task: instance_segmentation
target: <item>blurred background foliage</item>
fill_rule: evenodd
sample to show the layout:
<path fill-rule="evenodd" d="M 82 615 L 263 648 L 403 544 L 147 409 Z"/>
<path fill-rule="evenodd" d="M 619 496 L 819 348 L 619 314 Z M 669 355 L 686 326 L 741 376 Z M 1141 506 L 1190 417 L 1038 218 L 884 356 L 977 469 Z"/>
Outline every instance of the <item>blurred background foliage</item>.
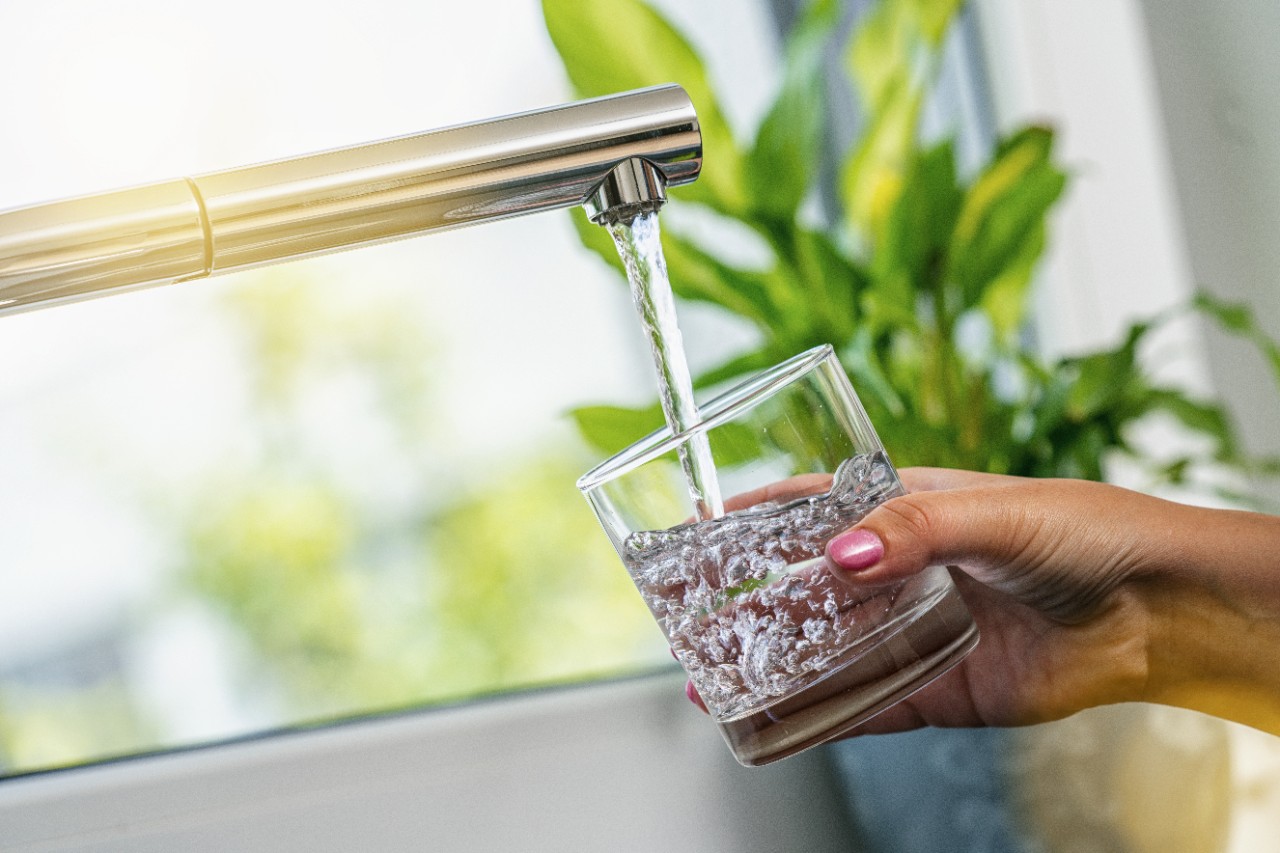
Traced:
<path fill-rule="evenodd" d="M 431 394 L 432 360 L 413 321 L 390 303 L 358 313 L 325 310 L 305 282 L 275 281 L 237 290 L 227 304 L 243 332 L 258 391 L 259 447 L 250 466 L 201 490 L 192 508 L 173 520 L 189 560 L 178 574 L 185 590 L 219 610 L 252 647 L 250 678 L 279 692 L 278 701 L 321 717 L 492 692 L 631 666 L 652 645 L 649 620 L 573 484 L 586 459 L 578 446 L 540 446 L 506 467 L 499 478 L 478 482 L 442 470 L 434 423 L 440 418 Z M 316 417 L 303 392 L 308 376 L 343 382 L 327 368 L 340 363 L 368 408 L 348 414 L 374 424 L 403 475 L 407 493 L 390 498 L 345 481 L 322 446 L 307 441 Z"/>
<path fill-rule="evenodd" d="M 157 527 L 170 535 L 168 585 L 147 605 L 152 615 L 195 606 L 216 623 L 233 654 L 235 689 L 264 720 L 309 722 L 635 670 L 668 660 L 657 630 L 574 483 L 594 457 L 577 442 L 545 443 L 501 461 L 492 479 L 452 469 L 443 423 L 466 412 L 442 413 L 433 392 L 435 363 L 414 317 L 394 297 L 349 299 L 336 289 L 278 268 L 228 288 L 218 303 L 239 342 L 252 422 L 243 424 L 238 452 L 178 494 L 144 491 L 142 498 Z M 31 769 L 144 749 L 158 740 L 144 707 L 114 676 L 49 686 L 0 694 L 0 767 Z M 339 436 L 350 432 L 376 446 L 335 453 L 330 421 L 342 419 Z"/>
<path fill-rule="evenodd" d="M 1035 347 L 1031 288 L 1055 203 L 1064 192 L 1068 176 L 1053 160 L 1054 132 L 1048 127 L 1027 126 L 1004 137 L 977 170 L 961 170 L 953 135 L 923 139 L 920 119 L 938 74 L 945 40 L 962 4 L 956 0 L 879 0 L 846 37 L 841 2 L 816 0 L 803 8 L 788 37 L 781 85 L 763 121 L 749 134 L 728 127 L 706 68 L 691 43 L 643 0 L 541 0 L 552 37 L 578 94 L 589 97 L 676 79 L 686 87 L 698 110 L 705 143 L 703 174 L 693 186 L 675 191 L 669 208 L 692 207 L 749 235 L 771 260 L 762 266 L 741 263 L 726 244 L 709 242 L 671 216 L 664 225 L 663 244 L 673 287 L 680 299 L 708 304 L 753 326 L 758 344 L 695 377 L 695 386 L 709 389 L 821 343 L 834 344 L 891 457 L 901 466 L 934 465 L 1033 476 L 1104 478 L 1108 463 L 1121 455 L 1145 471 L 1153 488 L 1165 484 L 1226 489 L 1212 472 L 1274 473 L 1275 461 L 1246 458 L 1224 408 L 1156 380 L 1143 358 L 1142 345 L 1172 314 L 1133 325 L 1124 339 L 1109 349 L 1050 360 Z M 574 411 L 582 434 L 602 452 L 613 452 L 661 422 L 657 408 L 598 404 Z M 837 55 L 863 125 L 852 145 L 824 165 L 832 109 L 824 79 L 829 53 Z M 1171 418 L 1193 437 L 1185 454 L 1160 459 L 1132 440 L 1134 426 L 1153 415 Z M 1259 345 L 1280 378 L 1279 350 L 1257 330 L 1247 309 L 1199 296 L 1191 306 Z M 581 242 L 620 270 L 609 240 L 575 211 Z M 834 188 L 820 182 L 829 171 L 837 175 Z"/>

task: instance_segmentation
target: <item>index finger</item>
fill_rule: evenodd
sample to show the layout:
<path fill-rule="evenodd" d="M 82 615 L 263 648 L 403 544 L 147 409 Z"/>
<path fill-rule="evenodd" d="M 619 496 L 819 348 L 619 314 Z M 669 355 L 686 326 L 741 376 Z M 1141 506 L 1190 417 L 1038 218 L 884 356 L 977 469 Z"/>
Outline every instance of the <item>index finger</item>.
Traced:
<path fill-rule="evenodd" d="M 1006 475 L 991 474 L 960 469 L 935 468 L 930 467 L 914 467 L 901 469 L 898 474 L 907 492 L 939 491 L 1007 485 L 1023 481 L 1025 478 Z"/>
<path fill-rule="evenodd" d="M 797 499 L 827 492 L 831 489 L 833 478 L 832 474 L 812 473 L 797 476 L 781 481 L 769 484 L 750 491 L 733 496 L 725 501 L 726 512 L 746 509 L 765 502 L 786 503 Z"/>

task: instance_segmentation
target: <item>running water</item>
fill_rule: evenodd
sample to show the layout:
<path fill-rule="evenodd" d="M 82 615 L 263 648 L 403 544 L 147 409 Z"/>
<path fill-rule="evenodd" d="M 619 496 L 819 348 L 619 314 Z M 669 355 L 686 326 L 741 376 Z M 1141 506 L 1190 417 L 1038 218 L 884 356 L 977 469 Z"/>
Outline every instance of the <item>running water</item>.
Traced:
<path fill-rule="evenodd" d="M 679 433 L 698 423 L 699 417 L 675 311 L 674 302 L 660 240 L 657 212 L 642 213 L 630 221 L 610 224 L 609 229 L 626 268 L 632 295 L 651 349 L 656 369 L 661 406 L 672 433 Z M 680 448 L 680 458 L 697 516 L 701 521 L 719 517 L 724 511 L 709 444 L 704 434 L 698 434 Z"/>

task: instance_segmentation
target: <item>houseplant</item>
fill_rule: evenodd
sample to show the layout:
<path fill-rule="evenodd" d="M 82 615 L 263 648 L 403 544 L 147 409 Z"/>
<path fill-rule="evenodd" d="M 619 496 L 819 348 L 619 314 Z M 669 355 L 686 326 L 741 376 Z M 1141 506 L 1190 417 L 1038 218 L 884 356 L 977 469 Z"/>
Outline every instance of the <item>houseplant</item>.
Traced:
<path fill-rule="evenodd" d="M 1149 474 L 1151 485 L 1192 485 L 1204 471 L 1275 472 L 1274 462 L 1245 457 L 1223 406 L 1155 379 L 1143 357 L 1143 343 L 1174 314 L 1143 319 L 1110 348 L 1058 358 L 1047 358 L 1030 343 L 1030 299 L 1035 270 L 1047 242 L 1049 217 L 1068 180 L 1053 158 L 1054 132 L 1049 127 L 1027 126 L 1003 137 L 979 170 L 962 173 L 952 137 L 924 139 L 920 117 L 941 63 L 943 42 L 961 8 L 958 0 L 881 0 L 842 42 L 840 2 L 816 0 L 804 9 L 787 38 L 780 84 L 767 114 L 750 135 L 730 127 L 699 51 L 666 20 L 642 0 L 603 0 L 589 4 L 542 0 L 548 30 L 579 96 L 593 96 L 675 80 L 685 86 L 698 110 L 705 148 L 703 175 L 671 201 L 731 222 L 758 238 L 772 260 L 764 268 L 744 266 L 719 248 L 665 225 L 663 244 L 674 290 L 682 300 L 705 302 L 752 325 L 757 345 L 696 376 L 694 385 L 708 389 L 821 343 L 832 343 L 898 465 L 931 464 L 1021 475 L 1105 478 L 1107 461 L 1123 455 Z M 819 193 L 827 110 L 824 55 L 835 48 L 865 121 L 856 141 L 838 157 L 838 180 L 827 215 L 814 224 L 812 198 Z M 572 412 L 584 437 L 601 452 L 612 453 L 661 422 L 658 408 L 598 404 Z M 1184 310 L 1197 310 L 1256 343 L 1280 377 L 1280 350 L 1260 332 L 1246 308 L 1199 295 Z M 1132 441 L 1133 426 L 1156 414 L 1171 418 L 1194 439 L 1175 458 L 1159 457 Z M 577 213 L 575 218 L 582 243 L 616 268 L 621 266 L 608 236 Z"/>

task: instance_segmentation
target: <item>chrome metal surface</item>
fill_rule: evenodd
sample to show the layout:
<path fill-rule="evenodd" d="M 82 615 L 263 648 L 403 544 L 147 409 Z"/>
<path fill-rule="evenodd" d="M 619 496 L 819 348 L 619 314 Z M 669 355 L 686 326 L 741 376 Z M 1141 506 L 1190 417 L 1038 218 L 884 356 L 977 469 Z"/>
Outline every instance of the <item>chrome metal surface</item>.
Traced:
<path fill-rule="evenodd" d="M 586 204 L 596 222 L 608 222 L 616 213 L 653 209 L 665 199 L 665 187 L 694 181 L 701 167 L 701 136 L 692 103 L 680 86 L 668 85 L 290 159 L 0 213 L 0 314 L 84 299 L 110 292 L 184 280 L 532 212 Z"/>
<path fill-rule="evenodd" d="M 616 166 L 585 203 L 588 215 L 595 224 L 607 225 L 655 210 L 666 201 L 665 181 L 660 171 L 648 161 L 638 158 L 633 158 Z"/>
<path fill-rule="evenodd" d="M 202 276 L 210 270 L 205 228 L 199 204 L 187 181 L 178 180 L 0 213 L 0 312 L 9 312 L 39 305 L 75 301 L 96 293 Z"/>

